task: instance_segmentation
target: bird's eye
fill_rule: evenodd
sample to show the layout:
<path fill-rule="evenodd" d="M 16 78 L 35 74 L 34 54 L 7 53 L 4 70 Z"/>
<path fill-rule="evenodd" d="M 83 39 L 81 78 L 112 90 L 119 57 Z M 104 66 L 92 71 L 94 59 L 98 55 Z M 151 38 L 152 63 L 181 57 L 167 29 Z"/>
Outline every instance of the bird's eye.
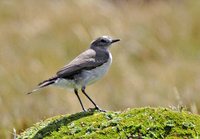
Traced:
<path fill-rule="evenodd" d="M 104 39 L 102 39 L 101 42 L 105 43 L 108 42 Z"/>

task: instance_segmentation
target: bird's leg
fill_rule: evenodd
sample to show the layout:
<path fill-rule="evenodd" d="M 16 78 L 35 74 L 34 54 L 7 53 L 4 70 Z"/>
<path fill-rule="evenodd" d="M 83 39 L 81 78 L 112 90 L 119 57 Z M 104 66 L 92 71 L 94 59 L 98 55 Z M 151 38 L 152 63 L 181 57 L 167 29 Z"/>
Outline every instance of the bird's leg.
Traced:
<path fill-rule="evenodd" d="M 80 103 L 83 110 L 84 111 L 86 111 L 79 96 L 78 94 L 78 90 L 76 89 L 74 89 L 74 91 Z"/>
<path fill-rule="evenodd" d="M 81 87 L 83 88 L 81 90 L 84 95 L 92 102 L 95 107 L 96 110 L 97 108 L 97 110 L 105 112 L 104 110 L 100 109 L 92 99 L 87 95 L 85 91 L 85 87 Z"/>

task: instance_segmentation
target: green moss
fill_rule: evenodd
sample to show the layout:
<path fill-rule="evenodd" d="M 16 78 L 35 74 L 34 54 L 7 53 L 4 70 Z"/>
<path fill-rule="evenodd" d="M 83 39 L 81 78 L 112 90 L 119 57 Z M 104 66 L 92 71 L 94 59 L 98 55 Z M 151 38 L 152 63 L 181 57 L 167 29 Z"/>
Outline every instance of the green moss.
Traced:
<path fill-rule="evenodd" d="M 47 139 L 54 138 L 62 138 L 66 139 L 71 138 L 96 138 L 94 139 L 103 138 L 165 138 L 195 138 L 200 137 L 200 116 L 192 114 L 186 111 L 175 111 L 170 109 L 164 108 L 142 108 L 128 109 L 123 112 L 100 112 L 93 110 L 86 112 L 82 112 L 71 115 L 66 115 L 54 117 L 38 123 L 32 127 L 23 132 L 18 138 L 22 139 L 25 138 L 43 138 Z"/>

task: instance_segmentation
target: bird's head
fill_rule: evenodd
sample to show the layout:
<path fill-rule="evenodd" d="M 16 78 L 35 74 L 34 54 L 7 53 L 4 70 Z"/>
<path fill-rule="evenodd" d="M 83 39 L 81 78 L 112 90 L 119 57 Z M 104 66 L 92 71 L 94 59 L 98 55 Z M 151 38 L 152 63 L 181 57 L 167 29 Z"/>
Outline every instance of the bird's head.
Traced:
<path fill-rule="evenodd" d="M 112 39 L 111 37 L 107 36 L 103 36 L 101 37 L 100 37 L 96 39 L 93 41 L 92 42 L 90 46 L 92 48 L 101 48 L 105 49 L 109 48 L 110 45 L 111 47 L 111 44 L 117 42 L 121 40 L 119 39 Z"/>

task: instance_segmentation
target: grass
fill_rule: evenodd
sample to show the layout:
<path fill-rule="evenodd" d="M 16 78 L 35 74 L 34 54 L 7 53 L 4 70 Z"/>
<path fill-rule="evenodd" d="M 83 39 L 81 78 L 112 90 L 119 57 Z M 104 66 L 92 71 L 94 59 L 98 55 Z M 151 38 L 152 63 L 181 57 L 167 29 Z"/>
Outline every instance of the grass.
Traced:
<path fill-rule="evenodd" d="M 166 138 L 196 138 L 200 137 L 200 116 L 195 115 L 190 113 L 186 111 L 174 111 L 169 109 L 163 108 L 155 108 L 145 107 L 147 108 L 142 108 L 128 109 L 122 112 L 111 112 L 113 111 L 105 112 L 99 112 L 92 110 L 88 112 L 82 112 L 70 115 L 64 115 L 51 118 L 47 119 L 36 124 L 32 127 L 26 130 L 18 137 L 19 139 L 28 138 L 32 139 L 43 138 L 47 139 L 54 138 L 102 138 L 100 139 L 107 138 Z"/>
<path fill-rule="evenodd" d="M 113 63 L 109 72 L 102 80 L 87 88 L 87 92 L 95 101 L 100 106 L 104 109 L 113 110 L 118 110 L 130 107 L 155 106 L 172 107 L 179 105 L 185 106 L 194 113 L 199 113 L 200 109 L 200 89 L 199 85 L 200 81 L 200 67 L 199 63 L 200 57 L 200 36 L 199 1 L 178 1 L 174 0 L 162 1 L 126 1 L 122 2 L 118 1 L 106 1 L 102 0 L 97 2 L 92 0 L 84 1 L 29 1 L 23 0 L 19 2 L 16 0 L 11 1 L 0 1 L 0 82 L 1 86 L 0 91 L 0 138 L 11 138 L 13 128 L 20 132 L 41 119 L 61 114 L 74 113 L 81 110 L 80 106 L 75 95 L 68 90 L 50 87 L 30 96 L 24 95 L 34 88 L 37 83 L 54 75 L 56 71 L 71 60 L 77 55 L 88 47 L 89 43 L 95 38 L 102 35 L 109 35 L 121 39 L 121 42 L 116 45 L 112 49 L 113 59 Z M 92 106 L 85 97 L 81 96 L 86 107 L 88 108 Z"/>

